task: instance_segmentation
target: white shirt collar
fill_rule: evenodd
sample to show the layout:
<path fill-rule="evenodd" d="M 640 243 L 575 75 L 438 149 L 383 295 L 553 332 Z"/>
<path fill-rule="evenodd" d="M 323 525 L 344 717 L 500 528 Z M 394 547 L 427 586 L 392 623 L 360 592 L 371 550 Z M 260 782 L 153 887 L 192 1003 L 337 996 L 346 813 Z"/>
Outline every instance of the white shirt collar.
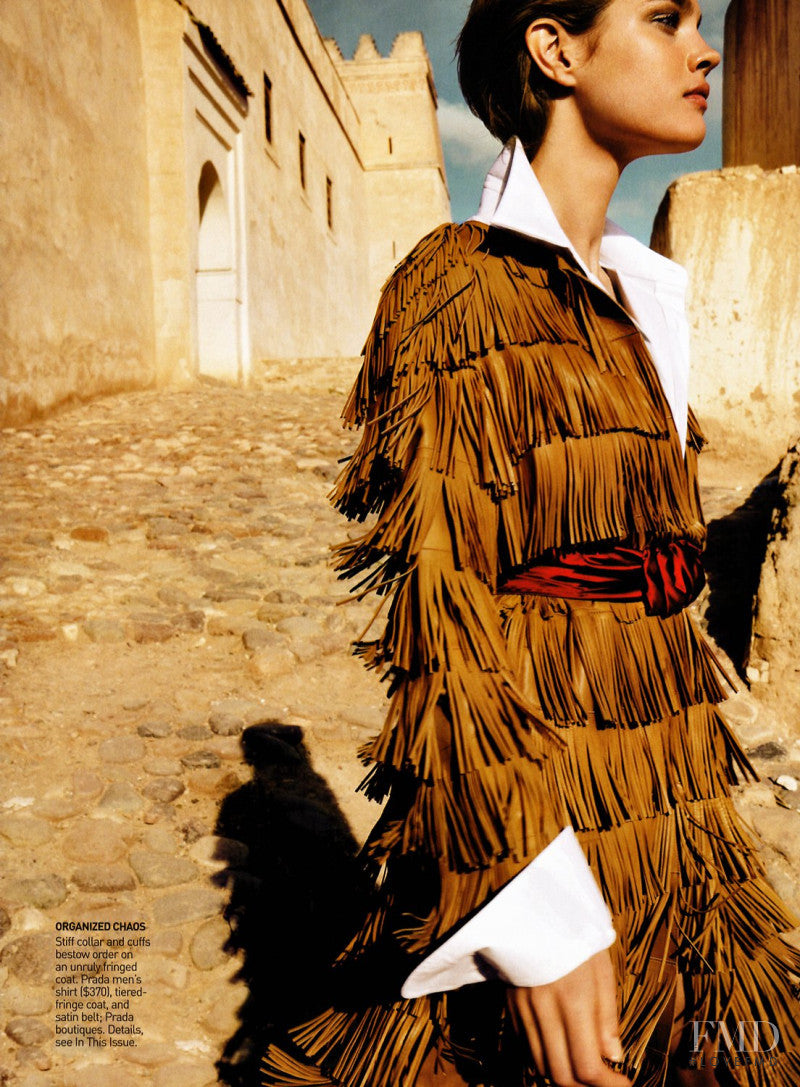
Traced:
<path fill-rule="evenodd" d="M 606 221 L 600 252 L 600 265 L 617 275 L 627 309 L 647 341 L 682 443 L 686 441 L 688 406 L 688 327 L 685 316 L 686 273 L 683 268 L 645 246 L 610 220 Z M 519 140 L 514 137 L 504 148 L 486 176 L 479 208 L 472 220 L 520 234 L 569 252 L 588 279 L 601 289 L 606 290 L 576 251 L 560 224 Z"/>
<path fill-rule="evenodd" d="M 508 142 L 486 176 L 479 209 L 473 218 L 485 224 L 504 228 L 569 251 L 589 279 L 600 285 L 577 252 L 561 226 L 519 140 L 515 137 Z M 685 290 L 687 275 L 683 268 L 645 246 L 612 221 L 607 218 L 600 253 L 600 262 L 603 268 Z"/>

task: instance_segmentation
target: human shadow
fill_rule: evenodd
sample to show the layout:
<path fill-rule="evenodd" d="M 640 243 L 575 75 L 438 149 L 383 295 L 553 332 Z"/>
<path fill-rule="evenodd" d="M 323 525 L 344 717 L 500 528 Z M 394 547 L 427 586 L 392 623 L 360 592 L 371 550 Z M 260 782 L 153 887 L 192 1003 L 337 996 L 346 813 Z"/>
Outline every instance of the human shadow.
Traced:
<path fill-rule="evenodd" d="M 220 1082 L 235 1087 L 253 1087 L 262 1081 L 258 1067 L 270 1041 L 280 1040 L 287 1027 L 298 1024 L 329 1005 L 330 965 L 357 927 L 366 903 L 366 882 L 356 858 L 358 846 L 328 784 L 313 770 L 300 728 L 270 721 L 247 728 L 241 737 L 244 757 L 253 770 L 253 778 L 222 801 L 215 834 L 244 843 L 248 848 L 247 858 L 237 867 L 227 868 L 218 878 L 228 889 L 229 899 L 225 915 L 233 930 L 226 951 L 242 953 L 242 966 L 236 977 L 248 985 L 249 994 L 238 1013 L 240 1025 L 227 1042 L 217 1066 Z"/>
<path fill-rule="evenodd" d="M 745 677 L 753 629 L 754 606 L 766 553 L 773 513 L 780 496 L 779 465 L 758 483 L 743 504 L 728 514 L 709 523 L 707 545 L 704 558 L 710 592 L 706 616 L 709 634 L 732 661 L 741 677 Z"/>

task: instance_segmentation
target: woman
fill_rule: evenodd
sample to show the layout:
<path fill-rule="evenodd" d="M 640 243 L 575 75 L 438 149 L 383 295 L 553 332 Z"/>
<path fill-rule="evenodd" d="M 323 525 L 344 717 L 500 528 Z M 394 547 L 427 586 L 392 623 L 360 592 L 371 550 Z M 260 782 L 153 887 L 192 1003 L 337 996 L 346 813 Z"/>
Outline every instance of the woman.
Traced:
<path fill-rule="evenodd" d="M 691 150 L 704 139 L 709 73 L 720 60 L 700 35 L 697 0 L 474 0 L 458 44 L 465 99 L 506 147 L 487 179 L 480 211 L 469 223 L 442 227 L 420 243 L 386 286 L 345 418 L 366 425 L 360 446 L 338 482 L 335 501 L 350 518 L 378 513 L 374 527 L 340 552 L 342 573 L 391 598 L 384 634 L 359 650 L 390 677 L 391 708 L 384 731 L 366 750 L 368 795 L 389 800 L 364 850 L 376 881 L 375 906 L 340 961 L 337 1004 L 293 1032 L 291 1049 L 269 1051 L 266 1081 L 271 1087 L 336 1084 L 355 1087 L 572 1085 L 755 1084 L 788 1087 L 800 1081 L 796 1000 L 790 977 L 800 957 L 780 936 L 796 924 L 767 884 L 751 839 L 734 815 L 729 786 L 753 771 L 715 707 L 725 696 L 718 668 L 685 612 L 703 582 L 699 556 L 704 536 L 695 469 L 702 438 L 686 405 L 687 349 L 683 272 L 606 222 L 607 207 L 624 166 L 642 155 Z"/>

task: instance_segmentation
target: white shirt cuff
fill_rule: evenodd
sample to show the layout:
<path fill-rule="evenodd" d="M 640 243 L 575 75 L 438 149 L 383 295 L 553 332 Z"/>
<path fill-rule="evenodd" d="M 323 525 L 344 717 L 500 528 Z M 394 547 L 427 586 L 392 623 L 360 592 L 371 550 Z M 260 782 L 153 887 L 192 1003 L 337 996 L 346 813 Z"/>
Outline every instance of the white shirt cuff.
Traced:
<path fill-rule="evenodd" d="M 447 991 L 496 976 L 516 987 L 543 985 L 562 978 L 597 953 L 611 946 L 616 938 L 612 918 L 572 828 L 566 828 L 529 865 L 496 894 L 494 898 L 416 967 L 400 989 L 404 999 Z"/>

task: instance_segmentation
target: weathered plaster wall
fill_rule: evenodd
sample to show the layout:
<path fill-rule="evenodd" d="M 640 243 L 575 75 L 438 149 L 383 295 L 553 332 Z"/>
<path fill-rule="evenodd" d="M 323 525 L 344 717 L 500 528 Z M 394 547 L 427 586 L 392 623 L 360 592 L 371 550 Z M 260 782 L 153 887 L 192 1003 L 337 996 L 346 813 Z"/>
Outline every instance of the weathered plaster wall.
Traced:
<path fill-rule="evenodd" d="M 800 250 L 800 175 L 796 168 L 767 172 L 753 166 L 687 176 L 672 184 L 657 215 L 652 245 L 688 268 L 690 279 L 689 312 L 692 334 L 692 400 L 713 439 L 738 442 L 763 451 L 767 459 L 777 460 L 800 428 Z"/>
<path fill-rule="evenodd" d="M 176 385 L 203 376 L 246 382 L 259 359 L 329 358 L 358 355 L 368 330 L 381 283 L 404 252 L 449 212 L 430 63 L 420 34 L 400 34 L 390 59 L 371 53 L 365 64 L 345 62 L 335 45 L 323 41 L 304 0 L 267 0 L 254 6 L 222 0 L 84 0 L 9 0 L 0 12 L 0 51 L 5 69 L 3 160 L 8 166 L 3 245 L 6 284 L 1 305 L 3 418 L 17 422 L 68 398 L 157 383 Z M 271 133 L 265 123 L 265 75 L 270 83 Z M 359 80 L 346 80 L 348 67 L 359 67 Z"/>
<path fill-rule="evenodd" d="M 160 385 L 190 380 L 195 370 L 195 350 L 192 336 L 193 272 L 189 257 L 195 225 L 191 221 L 186 189 L 186 121 L 184 113 L 184 62 L 182 36 L 187 22 L 186 15 L 178 5 L 160 0 L 136 0 L 142 45 L 143 90 L 147 137 L 147 181 L 149 185 L 149 244 L 152 260 L 154 340 L 157 374 Z"/>
<path fill-rule="evenodd" d="M 46 410 L 68 398 L 151 384 L 154 379 L 152 295 L 149 247 L 147 243 L 148 201 L 144 104 L 141 94 L 141 57 L 135 0 L 6 0 L 0 7 L 0 60 L 3 89 L 3 121 L 0 136 L 3 206 L 0 227 L 2 287 L 0 294 L 0 419 L 9 424 Z"/>
<path fill-rule="evenodd" d="M 754 682 L 760 682 L 759 692 L 780 699 L 784 710 L 797 711 L 800 707 L 800 595 L 798 581 L 800 577 L 800 442 L 794 442 L 781 463 L 779 496 L 774 513 L 755 609 L 750 675 Z"/>
<path fill-rule="evenodd" d="M 726 166 L 758 164 L 767 170 L 800 163 L 800 4 L 795 0 L 733 0 L 726 15 L 725 36 L 725 81 L 723 127 L 723 159 Z"/>
<path fill-rule="evenodd" d="M 363 173 L 358 152 L 360 123 L 305 3 L 300 0 L 252 5 L 245 20 L 236 5 L 222 4 L 217 0 L 198 0 L 191 6 L 197 17 L 210 24 L 254 92 L 242 130 L 252 358 L 308 357 L 358 354 L 365 336 L 370 314 L 365 295 L 366 271 L 364 264 L 367 224 L 359 211 L 363 206 Z M 265 72 L 272 83 L 272 142 L 265 136 L 263 77 Z M 305 137 L 305 188 L 300 184 L 299 133 Z M 328 228 L 326 186 L 328 177 L 332 181 L 333 227 Z"/>

